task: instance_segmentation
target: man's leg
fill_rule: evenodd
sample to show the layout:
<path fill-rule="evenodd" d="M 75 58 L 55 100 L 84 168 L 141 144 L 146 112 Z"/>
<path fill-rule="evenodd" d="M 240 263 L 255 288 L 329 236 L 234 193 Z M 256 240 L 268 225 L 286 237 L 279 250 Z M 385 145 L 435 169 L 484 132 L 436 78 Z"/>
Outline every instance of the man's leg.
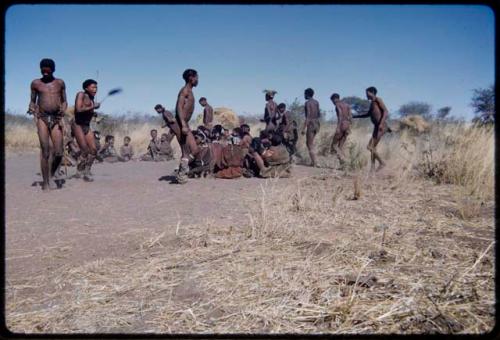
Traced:
<path fill-rule="evenodd" d="M 314 152 L 314 140 L 316 133 L 317 132 L 309 127 L 307 127 L 306 136 L 306 143 L 309 153 L 311 160 L 312 166 L 315 167 L 317 166 L 316 156 Z"/>
<path fill-rule="evenodd" d="M 54 155 L 51 168 L 51 172 L 50 174 L 52 178 L 55 175 L 57 170 L 59 167 L 63 158 L 64 153 L 63 148 L 63 136 L 62 129 L 61 125 L 57 124 L 52 128 L 51 137 L 54 149 Z"/>
<path fill-rule="evenodd" d="M 379 163 L 379 167 L 377 168 L 377 172 L 378 171 L 385 167 L 386 164 L 385 163 L 380 156 L 377 151 L 377 149 L 376 149 L 381 139 L 382 135 L 383 134 L 379 134 L 375 140 L 374 138 L 373 146 L 373 150 L 372 152 L 374 159 L 378 161 Z M 375 161 L 372 162 L 375 163 Z"/>
<path fill-rule="evenodd" d="M 73 124 L 73 132 L 77 143 L 80 150 L 80 159 L 77 165 L 77 173 L 75 176 L 76 178 L 80 178 L 85 170 L 87 159 L 89 152 L 89 147 L 86 140 L 84 132 L 81 126 L 77 125 L 78 124 Z"/>
<path fill-rule="evenodd" d="M 40 163 L 43 182 L 42 183 L 42 190 L 49 190 L 49 160 L 50 154 L 49 133 L 48 128 L 45 122 L 41 119 L 37 119 L 36 124 L 37 124 L 37 128 L 41 151 L 40 156 Z"/>
<path fill-rule="evenodd" d="M 89 150 L 85 166 L 84 176 L 83 178 L 85 181 L 92 182 L 93 180 L 91 176 L 91 168 L 97 154 L 97 149 L 95 144 L 95 140 L 93 132 L 89 128 L 89 130 L 85 136 L 85 139 Z"/>

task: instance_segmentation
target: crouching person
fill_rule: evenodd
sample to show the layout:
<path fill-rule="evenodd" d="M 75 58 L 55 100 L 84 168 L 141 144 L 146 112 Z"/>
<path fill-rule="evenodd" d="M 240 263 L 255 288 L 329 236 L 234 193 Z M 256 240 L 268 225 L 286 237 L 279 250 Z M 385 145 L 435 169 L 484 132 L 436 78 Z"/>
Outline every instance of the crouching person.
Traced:
<path fill-rule="evenodd" d="M 282 137 L 278 134 L 274 134 L 271 138 L 271 144 L 267 149 L 265 146 L 261 146 L 260 150 L 256 150 L 252 148 L 252 155 L 255 161 L 255 165 L 258 169 L 258 172 L 261 178 L 272 178 L 277 177 L 286 178 L 291 176 L 291 160 L 289 152 L 282 142 Z"/>
<path fill-rule="evenodd" d="M 189 169 L 188 176 L 189 178 L 200 177 L 206 177 L 213 173 L 213 161 L 211 144 L 205 130 L 198 127 L 198 130 L 192 132 L 196 143 L 199 149 L 199 151 L 189 163 Z"/>
<path fill-rule="evenodd" d="M 230 179 L 242 177 L 244 158 L 244 153 L 243 148 L 239 145 L 240 141 L 238 136 L 234 135 L 229 138 L 229 143 L 222 148 L 222 152 L 220 161 L 218 165 L 215 173 L 215 177 L 217 178 Z"/>

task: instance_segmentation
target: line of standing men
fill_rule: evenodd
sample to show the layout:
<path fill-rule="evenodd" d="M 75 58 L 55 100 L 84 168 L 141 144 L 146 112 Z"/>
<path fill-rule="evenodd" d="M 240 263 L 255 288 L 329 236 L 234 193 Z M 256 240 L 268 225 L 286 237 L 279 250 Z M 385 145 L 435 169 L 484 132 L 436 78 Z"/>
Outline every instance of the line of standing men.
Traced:
<path fill-rule="evenodd" d="M 377 96 L 377 89 L 374 87 L 370 87 L 365 90 L 367 99 L 371 101 L 369 109 L 366 113 L 352 116 L 350 106 L 345 102 L 341 100 L 339 93 L 335 93 L 329 98 L 335 106 L 337 118 L 337 127 L 331 143 L 330 152 L 336 153 L 342 168 L 345 164 L 345 157 L 344 146 L 351 129 L 352 119 L 370 117 L 374 127 L 373 133 L 367 147 L 371 154 L 371 170 L 373 171 L 375 167 L 375 161 L 379 162 L 378 170 L 382 169 L 385 165 L 385 163 L 377 152 L 376 148 L 385 132 L 390 131 L 387 124 L 388 115 L 388 111 L 382 99 Z M 314 140 L 320 129 L 320 116 L 321 118 L 319 103 L 314 97 L 314 90 L 308 87 L 304 92 L 304 97 L 306 100 L 304 107 L 305 120 L 301 131 L 302 135 L 306 135 L 306 143 L 311 161 L 311 166 L 318 167 L 316 155 L 314 149 Z M 274 131 L 277 126 L 275 123 L 280 117 L 280 112 L 274 98 L 277 91 L 271 90 L 266 90 L 266 104 L 264 112 L 264 117 L 261 121 L 266 123 L 266 131 Z"/>

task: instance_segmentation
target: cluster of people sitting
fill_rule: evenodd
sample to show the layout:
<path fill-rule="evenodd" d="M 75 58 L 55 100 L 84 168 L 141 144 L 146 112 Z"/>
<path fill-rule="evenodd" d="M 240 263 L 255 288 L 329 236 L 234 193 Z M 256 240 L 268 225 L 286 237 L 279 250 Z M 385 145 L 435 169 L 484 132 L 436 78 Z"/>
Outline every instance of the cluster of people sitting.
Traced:
<path fill-rule="evenodd" d="M 250 128 L 246 123 L 229 131 L 219 124 L 210 129 L 204 126 L 200 126 L 192 132 L 199 150 L 197 154 L 190 160 L 188 178 L 212 175 L 216 178 L 222 178 L 229 179 L 241 177 L 260 177 L 264 178 L 275 177 L 289 177 L 291 173 L 291 167 L 298 137 L 297 129 L 290 126 L 291 134 L 284 134 L 284 126 L 280 124 L 280 129 L 261 131 L 258 137 L 253 137 L 250 133 Z"/>
<path fill-rule="evenodd" d="M 112 135 L 106 135 L 102 146 L 101 144 L 101 135 L 99 131 L 93 131 L 94 139 L 97 152 L 95 157 L 96 161 L 101 162 L 113 163 L 120 162 L 127 162 L 132 160 L 151 161 L 166 161 L 174 159 L 174 154 L 171 146 L 171 142 L 174 136 L 169 133 L 164 133 L 159 140 L 157 134 L 157 129 L 150 130 L 151 139 L 145 153 L 138 157 L 134 157 L 135 153 L 129 136 L 125 136 L 123 140 L 123 144 L 117 153 L 114 144 L 116 138 Z M 65 138 L 65 146 L 66 156 L 63 163 L 69 166 L 77 165 L 81 155 L 81 151 L 74 137 L 70 135 L 70 130 Z"/>
<path fill-rule="evenodd" d="M 274 116 L 272 124 L 268 124 L 265 130 L 261 131 L 258 137 L 251 136 L 249 124 L 243 124 L 230 130 L 219 124 L 212 127 L 213 119 L 204 119 L 204 124 L 191 131 L 197 151 L 195 155 L 190 155 L 187 176 L 191 178 L 210 175 L 217 178 L 260 177 L 266 178 L 271 177 L 289 177 L 298 139 L 297 123 L 291 120 L 285 104 L 281 103 L 278 107 L 279 114 Z M 156 112 L 162 115 L 165 121 L 164 127 L 169 126 L 172 132 L 176 130 L 176 121 L 172 113 L 166 110 L 162 105 L 158 104 L 155 108 Z M 206 108 L 206 99 L 202 98 L 200 102 Z"/>

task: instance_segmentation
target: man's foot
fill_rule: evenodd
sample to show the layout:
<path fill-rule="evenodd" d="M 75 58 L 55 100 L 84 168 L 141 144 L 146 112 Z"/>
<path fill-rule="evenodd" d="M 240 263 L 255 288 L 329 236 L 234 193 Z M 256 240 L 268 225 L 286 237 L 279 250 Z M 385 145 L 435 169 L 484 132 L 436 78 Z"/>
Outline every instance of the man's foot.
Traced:
<path fill-rule="evenodd" d="M 93 178 L 88 175 L 84 175 L 83 178 L 84 181 L 87 182 L 92 182 L 94 181 Z"/>
<path fill-rule="evenodd" d="M 176 177 L 175 177 L 178 184 L 183 184 L 187 183 L 188 179 L 186 174 L 184 173 L 179 173 L 181 172 L 177 173 Z"/>
<path fill-rule="evenodd" d="M 49 183 L 42 183 L 41 185 L 43 193 L 44 192 L 48 192 L 50 189 Z"/>
<path fill-rule="evenodd" d="M 49 187 L 51 190 L 59 188 L 58 187 L 58 186 L 56 182 L 56 180 L 53 176 L 51 179 L 50 177 L 49 183 Z"/>

